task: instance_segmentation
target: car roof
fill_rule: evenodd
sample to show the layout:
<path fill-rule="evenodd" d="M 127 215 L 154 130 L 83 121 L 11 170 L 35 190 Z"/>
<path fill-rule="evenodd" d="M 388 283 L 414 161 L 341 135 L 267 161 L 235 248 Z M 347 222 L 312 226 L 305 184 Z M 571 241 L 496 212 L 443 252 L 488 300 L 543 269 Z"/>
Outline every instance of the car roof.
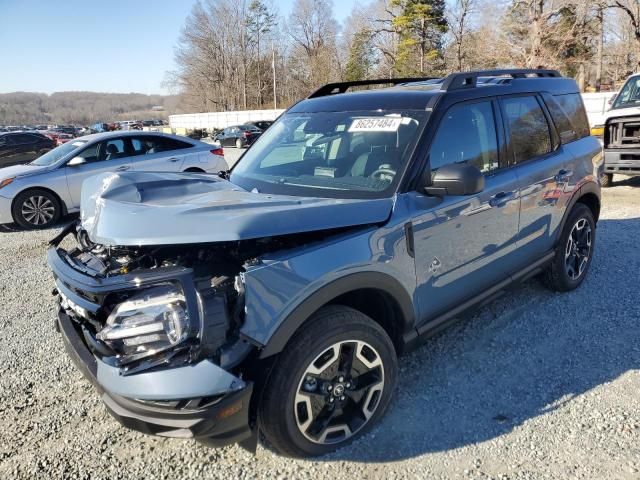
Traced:
<path fill-rule="evenodd" d="M 290 108 L 287 112 L 300 113 L 339 111 L 404 110 L 426 110 L 435 105 L 435 101 L 445 95 L 456 101 L 495 96 L 502 96 L 511 94 L 545 92 L 555 95 L 579 93 L 579 89 L 574 79 L 564 77 L 542 78 L 531 77 L 519 78 L 511 78 L 499 76 L 483 75 L 480 81 L 472 86 L 446 89 L 446 80 L 433 79 L 425 81 L 407 82 L 390 87 L 313 96 L 301 101 Z"/>
<path fill-rule="evenodd" d="M 97 141 L 117 137 L 127 137 L 134 136 L 138 137 L 145 136 L 161 136 L 191 143 L 195 141 L 187 137 L 180 136 L 158 132 L 149 132 L 137 130 L 132 131 L 120 131 L 104 132 L 87 135 L 78 138 L 77 140 Z"/>

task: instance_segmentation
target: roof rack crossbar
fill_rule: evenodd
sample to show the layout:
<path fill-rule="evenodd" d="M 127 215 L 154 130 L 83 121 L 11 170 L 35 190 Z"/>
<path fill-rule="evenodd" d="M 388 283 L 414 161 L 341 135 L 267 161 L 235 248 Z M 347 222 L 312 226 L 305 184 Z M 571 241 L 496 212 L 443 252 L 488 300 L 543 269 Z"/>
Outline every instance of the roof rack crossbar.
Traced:
<path fill-rule="evenodd" d="M 418 78 L 395 78 L 379 79 L 342 82 L 329 83 L 317 89 L 307 97 L 308 99 L 326 96 L 336 94 L 345 93 L 349 88 L 357 86 L 379 85 L 388 84 L 395 85 L 414 82 L 433 80 L 439 77 L 420 77 Z"/>
<path fill-rule="evenodd" d="M 487 76 L 496 77 L 509 75 L 513 78 L 525 78 L 528 76 L 535 76 L 541 78 L 558 78 L 562 76 L 557 70 L 541 69 L 504 69 L 500 70 L 492 70 L 474 71 L 458 73 L 453 73 L 446 77 L 441 87 L 441 90 L 448 91 L 466 88 L 473 88 L 477 86 L 477 81 L 479 77 Z"/>

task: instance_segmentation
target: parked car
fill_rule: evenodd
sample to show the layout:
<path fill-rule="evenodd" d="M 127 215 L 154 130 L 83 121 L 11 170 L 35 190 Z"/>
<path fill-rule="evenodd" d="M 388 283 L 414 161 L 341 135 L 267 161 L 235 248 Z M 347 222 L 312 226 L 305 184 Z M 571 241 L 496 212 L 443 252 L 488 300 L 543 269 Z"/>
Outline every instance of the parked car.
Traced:
<path fill-rule="evenodd" d="M 223 156 L 223 150 L 202 142 L 167 134 L 140 132 L 113 132 L 85 136 L 63 144 L 28 164 L 0 169 L 0 224 L 15 222 L 24 228 L 42 228 L 52 225 L 64 214 L 79 211 L 82 182 L 92 175 L 107 172 L 147 171 L 217 173 L 228 168 Z"/>
<path fill-rule="evenodd" d="M 48 253 L 59 302 L 57 326 L 74 362 L 97 387 L 109 412 L 125 426 L 147 433 L 180 438 L 195 437 L 212 446 L 241 441 L 253 446 L 259 430 L 274 448 L 289 456 L 305 456 L 325 454 L 363 434 L 381 418 L 395 394 L 399 357 L 467 311 L 520 281 L 542 273 L 552 291 L 570 291 L 580 286 L 588 272 L 594 252 L 600 204 L 598 172 L 602 167 L 600 143 L 590 135 L 577 83 L 548 69 L 453 73 L 437 89 L 418 84 L 349 93 L 348 89 L 363 82 L 329 84 L 287 110 L 230 171 L 218 177 L 134 172 L 121 176 L 97 175 L 84 182 L 81 219 L 55 238 Z M 511 76 L 511 82 L 477 84 L 478 76 Z M 59 245 L 66 236 L 75 235 L 78 246 L 67 250 Z"/>
<path fill-rule="evenodd" d="M 56 141 L 56 145 L 58 146 L 68 142 L 69 141 L 74 139 L 74 136 L 70 134 L 61 132 L 57 134 Z"/>
<path fill-rule="evenodd" d="M 90 129 L 91 133 L 97 133 L 108 132 L 109 130 L 109 124 L 105 123 L 96 123 L 92 125 L 91 124 Z"/>
<path fill-rule="evenodd" d="M 54 141 L 41 134 L 34 132 L 6 132 L 0 134 L 0 168 L 15 165 L 27 163 L 32 161 L 54 148 L 56 145 Z"/>
<path fill-rule="evenodd" d="M 262 131 L 258 128 L 252 125 L 238 125 L 228 127 L 214 137 L 214 140 L 219 142 L 221 146 L 234 146 L 237 148 L 242 148 L 250 145 L 261 135 Z"/>
<path fill-rule="evenodd" d="M 269 128 L 269 127 L 275 122 L 266 120 L 263 120 L 259 121 L 251 121 L 246 123 L 245 125 L 254 126 L 263 132 Z"/>
<path fill-rule="evenodd" d="M 613 185 L 613 175 L 640 176 L 640 74 L 636 74 L 629 77 L 620 91 L 615 97 L 610 109 L 603 114 L 602 124 L 591 130 L 599 135 L 603 142 L 604 154 L 604 170 L 600 180 L 603 187 L 609 187 Z"/>

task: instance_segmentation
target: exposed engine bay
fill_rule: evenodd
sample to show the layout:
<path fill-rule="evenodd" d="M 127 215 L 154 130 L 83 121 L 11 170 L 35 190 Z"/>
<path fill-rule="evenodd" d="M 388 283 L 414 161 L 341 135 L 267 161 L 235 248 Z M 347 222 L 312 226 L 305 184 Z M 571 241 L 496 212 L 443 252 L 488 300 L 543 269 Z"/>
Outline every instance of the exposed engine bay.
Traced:
<path fill-rule="evenodd" d="M 303 245 L 323 239 L 342 230 L 311 232 L 267 238 L 205 244 L 156 246 L 106 246 L 93 243 L 80 223 L 69 226 L 51 242 L 57 257 L 68 267 L 86 276 L 95 287 L 79 288 L 83 283 L 67 281 L 57 273 L 56 282 L 61 307 L 74 321 L 92 353 L 106 363 L 121 369 L 123 376 L 163 366 L 186 364 L 210 358 L 224 368 L 231 369 L 240 364 L 255 347 L 240 338 L 240 329 L 244 320 L 244 273 L 248 267 L 260 264 L 260 255 Z M 77 246 L 68 250 L 58 247 L 66 237 L 74 236 Z"/>

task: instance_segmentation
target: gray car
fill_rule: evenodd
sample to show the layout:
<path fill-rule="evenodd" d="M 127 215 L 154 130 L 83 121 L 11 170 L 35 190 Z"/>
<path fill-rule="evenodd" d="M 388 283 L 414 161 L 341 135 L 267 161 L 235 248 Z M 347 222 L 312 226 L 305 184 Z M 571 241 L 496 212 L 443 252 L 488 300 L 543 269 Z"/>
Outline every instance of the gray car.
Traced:
<path fill-rule="evenodd" d="M 80 206 L 80 192 L 84 180 L 94 175 L 107 172 L 144 171 L 216 173 L 227 168 L 222 149 L 189 138 L 153 132 L 111 132 L 85 136 L 66 143 L 50 151 L 29 164 L 0 168 L 0 225 L 14 222 L 25 228 L 43 228 L 53 224 L 64 214 L 78 211 Z"/>

